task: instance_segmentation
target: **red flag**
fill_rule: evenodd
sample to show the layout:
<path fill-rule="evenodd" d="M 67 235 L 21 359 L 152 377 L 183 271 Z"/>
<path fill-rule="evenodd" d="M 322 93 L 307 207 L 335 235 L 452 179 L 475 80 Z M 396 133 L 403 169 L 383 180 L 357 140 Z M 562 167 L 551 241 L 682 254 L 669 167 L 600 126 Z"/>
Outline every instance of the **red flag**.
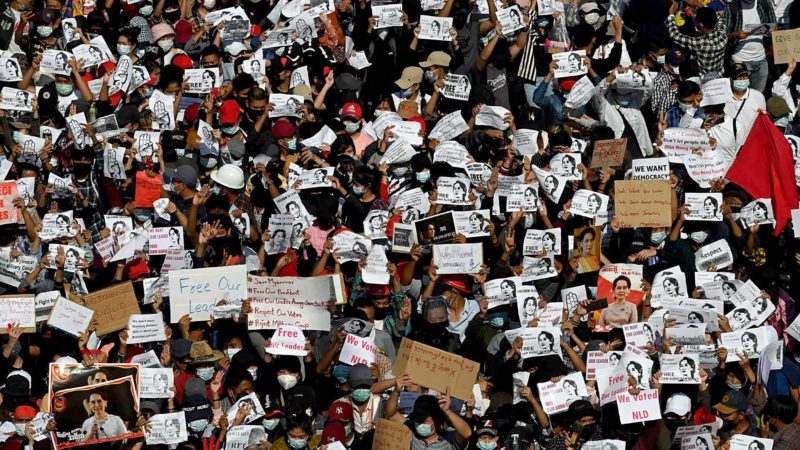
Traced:
<path fill-rule="evenodd" d="M 725 177 L 743 188 L 755 198 L 771 198 L 776 221 L 774 235 L 779 235 L 791 217 L 791 210 L 798 208 L 798 194 L 794 172 L 794 161 L 791 147 L 787 139 L 765 114 L 759 114 L 745 142 L 727 173 Z"/>

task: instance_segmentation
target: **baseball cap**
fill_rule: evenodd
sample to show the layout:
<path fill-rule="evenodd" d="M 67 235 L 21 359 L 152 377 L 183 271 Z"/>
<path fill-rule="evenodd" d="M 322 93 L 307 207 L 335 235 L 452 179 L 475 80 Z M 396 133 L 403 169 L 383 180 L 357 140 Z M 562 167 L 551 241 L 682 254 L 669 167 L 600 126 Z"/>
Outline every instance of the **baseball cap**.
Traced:
<path fill-rule="evenodd" d="M 27 405 L 17 406 L 14 410 L 14 419 L 32 420 L 36 416 L 37 412 L 35 408 Z"/>
<path fill-rule="evenodd" d="M 172 64 L 181 68 L 185 70 L 193 67 L 193 63 L 192 59 L 188 56 L 184 54 L 179 54 L 174 57 L 171 61 L 171 65 Z"/>
<path fill-rule="evenodd" d="M 219 120 L 221 125 L 229 125 L 234 124 L 238 120 L 240 115 L 240 111 L 238 103 L 234 100 L 227 100 L 220 105 L 219 116 Z"/>
<path fill-rule="evenodd" d="M 349 118 L 353 118 L 357 120 L 361 120 L 363 116 L 362 115 L 362 108 L 358 103 L 354 102 L 347 102 L 343 107 L 340 114 L 343 119 Z"/>
<path fill-rule="evenodd" d="M 190 40 L 192 36 L 192 26 L 190 22 L 186 20 L 179 20 L 175 26 L 175 37 L 176 43 L 180 44 L 184 44 Z"/>
<path fill-rule="evenodd" d="M 747 399 L 744 394 L 737 390 L 728 390 L 723 396 L 721 402 L 714 405 L 714 409 L 726 415 L 732 414 L 733 412 L 746 410 L 748 407 Z"/>
<path fill-rule="evenodd" d="M 167 174 L 173 179 L 178 181 L 192 189 L 196 187 L 198 180 L 197 174 L 194 168 L 188 165 L 182 165 L 172 170 L 168 170 Z"/>
<path fill-rule="evenodd" d="M 193 122 L 199 118 L 200 103 L 195 103 L 190 105 L 185 109 L 183 118 L 184 122 L 190 123 Z"/>
<path fill-rule="evenodd" d="M 742 63 L 735 63 L 730 69 L 730 75 L 733 80 L 741 76 L 745 76 L 745 75 L 749 76 L 749 71 L 746 66 Z"/>
<path fill-rule="evenodd" d="M 419 67 L 413 66 L 409 66 L 404 69 L 399 79 L 395 81 L 395 84 L 402 89 L 407 89 L 413 85 L 421 82 L 424 74 L 423 70 Z"/>
<path fill-rule="evenodd" d="M 272 134 L 275 139 L 279 139 L 288 138 L 294 135 L 297 130 L 296 126 L 289 122 L 284 120 L 279 120 L 274 123 L 271 129 Z"/>
<path fill-rule="evenodd" d="M 351 367 L 350 372 L 348 376 L 348 383 L 351 389 L 354 389 L 359 386 L 372 386 L 372 376 L 371 369 L 364 364 L 359 363 Z"/>
<path fill-rule="evenodd" d="M 332 403 L 329 410 L 328 418 L 328 422 L 337 421 L 341 421 L 348 422 L 353 419 L 353 409 L 351 404 L 341 401 L 337 401 Z"/>
<path fill-rule="evenodd" d="M 313 101 L 313 95 L 311 90 L 306 84 L 302 83 L 295 86 L 292 93 L 295 95 L 299 95 L 303 97 L 305 101 Z"/>
<path fill-rule="evenodd" d="M 177 339 L 172 342 L 172 353 L 174 358 L 181 361 L 189 356 L 190 352 L 191 345 L 192 341 L 185 339 Z"/>
<path fill-rule="evenodd" d="M 585 13 L 595 12 L 599 12 L 600 11 L 597 3 L 593 2 L 587 2 L 583 4 L 579 7 L 579 11 Z"/>
<path fill-rule="evenodd" d="M 664 414 L 674 414 L 678 416 L 684 416 L 691 411 L 691 401 L 689 397 L 685 394 L 681 393 L 677 393 L 670 396 L 667 401 L 665 410 Z"/>
<path fill-rule="evenodd" d="M 445 67 L 449 66 L 451 60 L 451 56 L 441 51 L 434 51 L 428 56 L 427 60 L 420 63 L 420 67 L 440 66 Z"/>
<path fill-rule="evenodd" d="M 480 425 L 476 432 L 476 436 L 480 437 L 481 436 L 488 435 L 494 437 L 498 436 L 498 431 L 492 420 L 487 420 Z"/>
<path fill-rule="evenodd" d="M 790 113 L 791 112 L 785 100 L 781 97 L 777 96 L 772 96 L 766 103 L 766 110 L 771 116 L 776 118 L 781 117 Z"/>

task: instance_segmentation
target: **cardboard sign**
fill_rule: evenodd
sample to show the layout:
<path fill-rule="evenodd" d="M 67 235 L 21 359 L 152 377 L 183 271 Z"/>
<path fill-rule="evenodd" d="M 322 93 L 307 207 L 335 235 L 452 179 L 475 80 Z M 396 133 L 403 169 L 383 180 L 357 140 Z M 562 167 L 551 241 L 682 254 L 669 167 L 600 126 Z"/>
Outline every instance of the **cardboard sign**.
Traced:
<path fill-rule="evenodd" d="M 270 340 L 270 345 L 265 348 L 266 352 L 272 355 L 283 355 L 304 356 L 308 353 L 305 348 L 305 337 L 301 329 L 293 326 L 286 325 L 278 327 Z"/>
<path fill-rule="evenodd" d="M 8 181 L 0 183 L 0 225 L 15 223 L 19 222 L 21 217 L 19 209 L 13 204 L 13 199 L 19 196 L 18 188 L 15 181 Z"/>
<path fill-rule="evenodd" d="M 335 275 L 312 277 L 269 277 L 247 276 L 247 291 L 253 310 L 248 316 L 248 330 L 275 329 L 284 325 L 292 325 L 304 330 L 330 330 L 330 315 L 325 305 L 331 298 L 337 303 L 344 303 L 343 281 L 340 274 Z"/>
<path fill-rule="evenodd" d="M 617 180 L 615 184 L 615 210 L 616 216 L 622 222 L 622 226 L 627 228 L 642 227 L 670 227 L 672 223 L 671 210 L 671 187 L 668 180 L 641 181 L 627 180 L 628 181 Z"/>
<path fill-rule="evenodd" d="M 790 30 L 776 31 L 772 31 L 772 38 L 775 64 L 788 64 L 793 60 L 800 61 L 800 28 Z"/>
<path fill-rule="evenodd" d="M 480 367 L 479 363 L 467 359 L 403 337 L 400 347 L 393 372 L 400 373 L 408 373 L 416 383 L 443 393 L 449 388 L 452 396 L 465 401 L 469 399 Z"/>
<path fill-rule="evenodd" d="M 661 419 L 661 414 L 659 400 L 659 394 L 657 389 L 641 390 L 639 394 L 635 396 L 627 392 L 620 393 L 616 395 L 618 409 L 621 423 L 626 424 L 656 420 Z"/>
<path fill-rule="evenodd" d="M 11 324 L 20 324 L 24 333 L 32 333 L 36 331 L 36 326 L 35 321 L 36 317 L 34 295 L 27 295 L 25 296 L 4 296 L 0 297 L 0 316 L 4 323 L 0 323 L 0 334 L 8 334 Z"/>
<path fill-rule="evenodd" d="M 127 343 L 132 344 L 150 342 L 160 342 L 166 340 L 165 330 L 163 320 L 163 316 L 159 313 L 155 314 L 135 314 L 130 316 L 128 320 L 128 338 Z"/>
<path fill-rule="evenodd" d="M 86 307 L 94 311 L 98 324 L 96 332 L 98 336 L 102 336 L 114 331 L 118 331 L 124 329 L 128 324 L 128 319 L 131 314 L 140 314 L 139 305 L 132 284 L 129 280 L 127 283 L 118 284 L 84 296 L 84 303 Z"/>
<path fill-rule="evenodd" d="M 213 308 L 221 300 L 225 299 L 230 304 L 241 304 L 247 297 L 247 273 L 245 265 L 183 270 L 171 270 L 169 274 L 169 285 L 171 308 L 170 323 L 177 323 L 184 314 L 189 314 L 193 321 L 208 320 Z"/>
<path fill-rule="evenodd" d="M 134 203 L 136 207 L 143 208 L 151 208 L 154 202 L 160 198 L 162 179 L 161 175 L 159 174 L 154 177 L 149 177 L 143 171 L 136 174 L 136 183 Z"/>
<path fill-rule="evenodd" d="M 410 429 L 404 424 L 399 423 L 384 419 L 378 419 L 376 423 L 376 427 L 373 444 L 373 448 L 384 450 L 406 450 L 410 449 L 412 433 Z"/>
<path fill-rule="evenodd" d="M 591 162 L 590 168 L 600 168 L 621 166 L 624 161 L 625 154 L 627 147 L 627 137 L 621 139 L 601 140 L 595 141 L 594 151 Z"/>
<path fill-rule="evenodd" d="M 359 337 L 352 334 L 347 334 L 345 341 L 340 353 L 339 361 L 349 365 L 362 364 L 369 366 L 375 362 L 375 356 L 377 352 L 377 348 L 372 339 Z"/>

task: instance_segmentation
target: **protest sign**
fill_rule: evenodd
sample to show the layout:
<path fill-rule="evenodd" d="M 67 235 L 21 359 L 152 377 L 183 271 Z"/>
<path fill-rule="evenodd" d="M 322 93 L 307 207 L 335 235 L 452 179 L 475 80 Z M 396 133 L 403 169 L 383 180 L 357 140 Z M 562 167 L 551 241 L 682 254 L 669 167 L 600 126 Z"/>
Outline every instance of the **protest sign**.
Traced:
<path fill-rule="evenodd" d="M 438 266 L 437 270 L 437 274 L 441 275 L 450 274 L 470 274 L 479 272 L 483 263 L 483 245 L 480 243 L 473 243 L 469 244 L 438 244 L 433 246 L 433 263 Z"/>
<path fill-rule="evenodd" d="M 128 317 L 133 314 L 140 314 L 138 302 L 131 282 L 117 284 L 84 296 L 84 305 L 95 312 L 94 318 L 97 320 L 98 324 L 96 331 L 98 335 L 104 335 L 114 331 L 123 330 L 128 324 Z"/>
<path fill-rule="evenodd" d="M 720 346 L 725 347 L 728 351 L 727 362 L 735 362 L 739 361 L 739 355 L 743 355 L 750 359 L 759 358 L 761 353 L 768 344 L 772 342 L 771 336 L 775 335 L 774 329 L 769 330 L 770 326 L 746 329 L 720 334 Z"/>
<path fill-rule="evenodd" d="M 429 243 L 433 244 L 446 243 L 452 241 L 456 234 L 456 229 L 452 212 L 449 211 L 444 213 L 439 214 L 414 221 L 414 225 L 417 233 L 417 242 L 428 244 Z"/>
<path fill-rule="evenodd" d="M 534 256 L 542 254 L 557 255 L 561 254 L 561 228 L 546 229 L 548 230 L 531 229 L 527 230 L 525 236 L 523 243 L 523 255 L 528 256 Z"/>
<path fill-rule="evenodd" d="M 625 441 L 609 439 L 603 439 L 605 440 L 593 441 L 589 441 L 584 444 L 581 448 L 583 450 L 625 450 Z"/>
<path fill-rule="evenodd" d="M 340 262 L 344 262 L 359 261 L 368 255 L 372 247 L 372 242 L 367 238 L 348 230 L 336 234 L 333 238 L 334 247 L 332 251 L 338 252 Z"/>
<path fill-rule="evenodd" d="M 177 323 L 184 314 L 189 314 L 193 321 L 208 320 L 211 310 L 219 301 L 224 299 L 230 304 L 241 304 L 247 297 L 247 275 L 246 266 L 241 265 L 226 267 L 217 267 L 183 270 L 171 270 L 169 276 L 169 287 L 171 308 L 170 323 Z"/>
<path fill-rule="evenodd" d="M 637 395 L 633 395 L 627 392 L 618 393 L 616 397 L 620 420 L 623 425 L 638 422 L 651 421 L 661 419 L 661 413 L 659 401 L 659 394 L 657 389 L 643 390 Z"/>
<path fill-rule="evenodd" d="M 444 80 L 444 87 L 441 92 L 444 97 L 456 100 L 468 101 L 471 90 L 471 84 L 468 77 L 465 75 L 454 74 L 448 73 Z"/>
<path fill-rule="evenodd" d="M 588 392 L 581 372 L 574 372 L 555 382 L 550 382 L 538 383 L 538 387 L 541 398 L 542 407 L 547 414 L 554 414 L 568 410 L 570 404 L 583 397 L 588 397 Z"/>
<path fill-rule="evenodd" d="M 94 315 L 94 311 L 60 296 L 53 307 L 47 323 L 51 327 L 59 329 L 74 336 L 77 336 L 88 328 Z"/>
<path fill-rule="evenodd" d="M 271 277 L 247 276 L 248 295 L 253 311 L 248 316 L 248 330 L 275 329 L 284 325 L 292 325 L 304 330 L 328 330 L 330 326 L 330 314 L 326 308 L 328 301 L 333 300 L 337 303 L 344 303 L 344 298 L 341 274 L 324 276 L 310 277 Z"/>
<path fill-rule="evenodd" d="M 10 330 L 11 325 L 19 324 L 24 333 L 32 333 L 36 331 L 36 317 L 34 295 L 25 295 L 23 296 L 0 296 L 0 317 L 3 323 L 0 323 L 0 334 L 7 334 Z"/>
<path fill-rule="evenodd" d="M 0 81 L 5 82 L 13 82 L 22 80 L 22 71 L 16 58 L 12 57 L 0 57 Z M 75 20 L 73 19 L 63 19 L 66 20 Z"/>
<path fill-rule="evenodd" d="M 392 244 L 391 248 L 393 253 L 410 253 L 411 249 L 417 243 L 416 238 L 416 233 L 414 227 L 411 225 L 399 222 L 394 223 L 392 239 Z"/>
<path fill-rule="evenodd" d="M 132 314 L 128 319 L 128 344 L 133 344 L 151 342 L 160 342 L 166 340 L 163 318 L 162 314 Z"/>
<path fill-rule="evenodd" d="M 523 270 L 521 277 L 524 282 L 548 278 L 557 276 L 557 272 L 555 268 L 553 255 L 547 255 L 540 258 L 525 256 L 523 259 Z"/>
<path fill-rule="evenodd" d="M 585 60 L 586 54 L 586 50 L 578 50 L 574 51 L 564 52 L 552 54 L 552 59 L 558 63 L 554 74 L 555 78 L 571 77 L 586 74 L 587 72 L 587 68 Z"/>
<path fill-rule="evenodd" d="M 565 101 L 565 105 L 567 108 L 576 109 L 586 105 L 591 99 L 594 93 L 594 85 L 588 76 L 584 76 L 577 81 L 569 92 Z"/>
<path fill-rule="evenodd" d="M 450 30 L 452 26 L 452 17 L 446 17 L 422 15 L 418 18 L 420 19 L 419 24 L 421 31 L 418 37 L 420 39 L 443 41 L 450 41 Z"/>
<path fill-rule="evenodd" d="M 539 132 L 538 130 L 524 129 L 518 129 L 514 136 L 512 143 L 513 147 L 523 156 L 536 154 L 538 150 L 538 142 Z"/>
<path fill-rule="evenodd" d="M 732 100 L 733 96 L 730 80 L 729 78 L 716 78 L 702 84 L 702 91 L 703 97 L 700 106 L 724 104 Z"/>
<path fill-rule="evenodd" d="M 740 213 L 740 219 L 747 228 L 756 224 L 761 225 L 771 224 L 774 223 L 775 216 L 773 211 L 771 199 L 767 198 L 760 198 L 754 200 L 743 207 Z"/>
<path fill-rule="evenodd" d="M 615 214 L 625 228 L 646 227 L 670 227 L 672 223 L 671 206 L 672 191 L 669 181 L 663 180 L 648 181 L 618 180 L 614 183 L 615 193 L 614 197 L 615 205 Z"/>
<path fill-rule="evenodd" d="M 145 433 L 145 441 L 147 445 L 170 444 L 177 444 L 188 440 L 188 430 L 184 411 L 174 413 L 158 414 L 150 416 L 150 426 Z"/>
<path fill-rule="evenodd" d="M 456 232 L 463 235 L 467 238 L 489 236 L 487 225 L 490 223 L 490 210 L 469 210 L 467 211 L 452 211 Z"/>
<path fill-rule="evenodd" d="M 603 211 L 607 211 L 610 198 L 604 194 L 585 189 L 579 189 L 574 193 L 572 200 L 572 205 L 569 211 L 573 214 L 590 218 L 594 218 Z"/>
<path fill-rule="evenodd" d="M 578 165 L 581 164 L 581 154 L 558 153 L 550 159 L 550 170 L 551 172 L 563 177 L 569 181 L 579 181 L 582 177 L 580 170 L 578 170 Z"/>
<path fill-rule="evenodd" d="M 469 129 L 469 127 L 464 119 L 460 110 L 456 110 L 438 120 L 438 121 L 429 134 L 429 138 L 439 140 L 440 142 L 452 139 L 462 134 Z"/>
<path fill-rule="evenodd" d="M 669 180 L 669 159 L 665 157 L 661 158 L 650 158 L 636 159 L 632 160 L 632 169 L 631 180 L 643 181 L 656 180 Z"/>
<path fill-rule="evenodd" d="M 643 322 L 632 323 L 623 325 L 623 330 L 626 343 L 639 348 L 647 348 L 655 345 L 655 334 L 650 324 Z"/>
<path fill-rule="evenodd" d="M 148 368 L 144 367 L 140 369 L 139 388 L 139 392 L 140 398 L 173 398 L 175 393 L 170 390 L 174 385 L 174 376 L 172 368 Z"/>
<path fill-rule="evenodd" d="M 627 301 L 638 305 L 644 296 L 643 287 L 643 266 L 635 264 L 622 264 L 619 263 L 602 266 L 598 280 L 596 299 L 608 299 L 611 301 L 614 297 L 612 293 L 612 284 L 613 280 L 622 275 L 626 276 L 630 281 L 630 293 L 627 298 Z"/>
<path fill-rule="evenodd" d="M 249 407 L 249 412 L 241 423 L 247 424 L 264 416 L 265 413 L 264 408 L 255 392 L 253 392 L 248 395 L 240 398 L 228 409 L 227 416 L 230 424 L 233 424 L 238 412 L 240 408 Z"/>
<path fill-rule="evenodd" d="M 595 142 L 590 168 L 596 168 L 617 167 L 623 164 L 627 147 L 627 138 L 618 139 L 600 140 Z"/>
<path fill-rule="evenodd" d="M 443 141 L 437 146 L 434 155 L 434 162 L 443 162 L 455 167 L 464 169 L 467 164 L 471 162 L 471 157 L 468 150 L 464 146 L 457 142 L 453 141 Z"/>
<path fill-rule="evenodd" d="M 34 305 L 37 322 L 42 321 L 46 321 L 50 315 L 52 309 L 56 302 L 60 297 L 60 291 L 49 291 L 36 294 L 34 301 Z"/>
<path fill-rule="evenodd" d="M 162 179 L 160 174 L 158 174 L 154 177 L 147 176 L 143 170 L 136 173 L 136 181 L 134 203 L 137 208 L 151 208 L 154 202 L 160 198 L 161 187 Z"/>
<path fill-rule="evenodd" d="M 306 339 L 301 329 L 297 327 L 289 325 L 278 326 L 270 340 L 269 345 L 264 349 L 268 353 L 274 355 L 306 356 L 308 352 L 305 347 Z"/>
<path fill-rule="evenodd" d="M 772 41 L 775 64 L 787 64 L 793 61 L 800 61 L 800 27 L 795 29 L 776 31 L 772 31 Z"/>
<path fill-rule="evenodd" d="M 8 181 L 0 183 L 0 225 L 2 225 L 19 222 L 21 218 L 19 209 L 13 204 L 13 200 L 20 195 L 18 189 L 17 183 L 14 181 Z"/>
<path fill-rule="evenodd" d="M 661 367 L 661 375 L 660 382 L 663 384 L 700 384 L 699 365 L 699 357 L 695 354 L 662 354 L 660 359 Z"/>
<path fill-rule="evenodd" d="M 705 130 L 697 128 L 681 128 L 676 127 L 672 128 L 666 128 L 663 133 L 661 151 L 667 155 L 671 163 L 682 163 L 682 156 L 693 154 L 693 151 L 699 149 L 704 151 L 711 149 L 709 143 L 708 134 Z"/>
<path fill-rule="evenodd" d="M 614 368 L 618 362 L 621 356 L 621 352 L 611 352 L 605 353 L 598 350 L 588 352 L 587 359 L 587 363 L 586 381 L 597 380 L 596 375 L 598 369 Z"/>
<path fill-rule="evenodd" d="M 743 434 L 735 434 L 731 437 L 729 450 L 772 450 L 773 446 L 773 439 L 759 438 Z"/>
<path fill-rule="evenodd" d="M 723 239 L 719 239 L 702 247 L 695 252 L 695 266 L 698 271 L 706 271 L 713 267 L 718 270 L 726 268 L 733 263 L 733 255 L 727 241 Z"/>
<path fill-rule="evenodd" d="M 692 153 L 680 156 L 680 159 L 686 168 L 688 175 L 702 188 L 710 188 L 710 181 L 723 178 L 727 169 L 727 165 L 719 152 L 710 150 L 707 150 L 700 154 Z"/>
<path fill-rule="evenodd" d="M 130 362 L 138 365 L 144 368 L 161 368 L 162 366 L 159 358 L 152 349 L 148 351 L 137 355 L 132 357 Z"/>
<path fill-rule="evenodd" d="M 404 424 L 395 422 L 385 419 L 377 419 L 375 426 L 375 431 L 374 435 L 373 448 L 384 450 L 405 450 L 409 449 L 411 445 L 412 431 Z"/>
<path fill-rule="evenodd" d="M 653 77 L 650 71 L 644 70 L 640 72 L 635 70 L 626 70 L 625 72 L 616 74 L 616 89 L 640 90 L 651 89 L 653 86 Z"/>
<path fill-rule="evenodd" d="M 396 361 L 393 371 L 408 374 L 416 384 L 430 388 L 440 392 L 445 392 L 449 389 L 451 395 L 462 400 L 468 400 L 479 369 L 479 364 L 475 362 L 404 337 L 401 342 Z"/>
<path fill-rule="evenodd" d="M 689 211 L 685 216 L 686 220 L 703 221 L 722 221 L 722 193 L 685 193 L 685 203 L 689 206 Z"/>
<path fill-rule="evenodd" d="M 374 245 L 367 256 L 366 265 L 362 271 L 362 280 L 366 283 L 370 284 L 385 285 L 390 283 L 390 275 L 387 268 L 388 260 L 386 254 L 385 247 L 382 245 Z"/>
<path fill-rule="evenodd" d="M 171 249 L 184 249 L 184 238 L 183 227 L 160 227 L 150 228 L 148 231 L 149 255 L 165 255 Z"/>
<path fill-rule="evenodd" d="M 339 361 L 348 365 L 363 364 L 369 366 L 375 362 L 377 348 L 371 338 L 363 338 L 349 333 L 345 338 L 345 341 L 339 355 Z"/>

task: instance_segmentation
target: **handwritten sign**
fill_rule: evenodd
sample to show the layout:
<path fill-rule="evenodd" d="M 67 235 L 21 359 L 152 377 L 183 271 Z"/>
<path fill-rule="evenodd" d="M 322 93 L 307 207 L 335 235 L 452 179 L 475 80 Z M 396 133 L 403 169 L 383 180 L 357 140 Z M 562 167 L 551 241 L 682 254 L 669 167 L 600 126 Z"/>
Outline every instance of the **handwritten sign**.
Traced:
<path fill-rule="evenodd" d="M 161 314 L 134 314 L 129 317 L 128 322 L 128 344 L 132 344 L 150 342 L 160 342 L 166 340 L 163 318 Z"/>
<path fill-rule="evenodd" d="M 19 196 L 18 188 L 15 180 L 0 183 L 0 225 L 12 223 L 18 223 L 21 217 L 18 208 L 13 203 L 13 199 Z"/>
<path fill-rule="evenodd" d="M 615 181 L 615 201 L 616 215 L 625 227 L 670 227 L 672 222 L 671 211 L 671 188 L 669 181 L 661 180 L 645 181 L 623 180 Z"/>
<path fill-rule="evenodd" d="M 639 394 L 634 396 L 627 392 L 620 393 L 616 395 L 618 409 L 620 420 L 623 425 L 632 423 L 649 421 L 661 419 L 658 390 L 653 389 L 649 390 L 642 390 Z"/>
<path fill-rule="evenodd" d="M 303 331 L 299 328 L 294 326 L 287 325 L 278 327 L 270 340 L 270 345 L 265 348 L 266 352 L 272 355 L 283 355 L 304 356 L 308 353 L 305 348 L 305 337 Z"/>
<path fill-rule="evenodd" d="M 417 384 L 434 389 L 440 392 L 444 392 L 449 388 L 452 396 L 464 400 L 468 400 L 479 369 L 478 363 L 459 356 L 403 337 L 397 357 L 394 370 L 398 373 L 407 373 Z"/>
<path fill-rule="evenodd" d="M 627 137 L 621 139 L 601 140 L 595 141 L 594 151 L 591 162 L 590 168 L 600 168 L 621 166 L 624 161 L 625 154 L 627 147 Z"/>
<path fill-rule="evenodd" d="M 408 427 L 403 424 L 384 419 L 378 419 L 376 423 L 376 428 L 374 436 L 373 448 L 385 450 L 408 450 L 411 445 L 412 432 Z"/>
<path fill-rule="evenodd" d="M 72 335 L 77 336 L 88 328 L 94 314 L 92 310 L 62 297 L 56 301 L 52 310 L 47 324 L 51 327 L 59 329 Z"/>
<path fill-rule="evenodd" d="M 253 311 L 248 316 L 248 326 L 249 330 L 274 329 L 284 325 L 292 325 L 304 330 L 330 330 L 330 315 L 325 305 L 332 299 L 338 303 L 342 302 L 344 298 L 341 275 L 313 277 L 269 277 L 247 276 L 247 290 Z"/>
<path fill-rule="evenodd" d="M 673 127 L 664 130 L 662 140 L 661 151 L 667 155 L 671 163 L 682 163 L 681 157 L 687 155 L 692 154 L 695 149 L 705 150 L 710 150 L 708 134 L 705 130 L 697 128 L 687 128 Z"/>
<path fill-rule="evenodd" d="M 372 339 L 368 338 L 362 338 L 352 334 L 348 334 L 346 338 L 339 357 L 339 361 L 349 365 L 362 364 L 369 366 L 375 362 L 375 357 L 377 349 Z"/>
<path fill-rule="evenodd" d="M 94 311 L 98 324 L 96 331 L 98 335 L 102 336 L 111 332 L 124 329 L 128 324 L 128 317 L 133 314 L 140 314 L 138 302 L 131 282 L 115 285 L 105 289 L 84 296 L 84 300 L 85 306 Z"/>
<path fill-rule="evenodd" d="M 438 274 L 466 274 L 479 272 L 483 261 L 483 248 L 481 243 L 474 243 L 470 244 L 438 244 L 433 246 L 433 261 L 438 266 L 437 271 Z"/>
<path fill-rule="evenodd" d="M 170 323 L 177 323 L 183 315 L 189 314 L 193 321 L 208 320 L 212 310 L 220 300 L 227 300 L 229 304 L 241 304 L 247 297 L 247 274 L 245 265 L 183 270 L 171 270 L 169 274 L 169 287 L 171 307 Z"/>
<path fill-rule="evenodd" d="M 772 32 L 773 51 L 774 51 L 775 64 L 788 64 L 793 60 L 797 61 L 800 60 L 800 28 L 799 28 L 789 30 L 777 31 Z"/>
<path fill-rule="evenodd" d="M 36 318 L 34 296 L 32 295 L 24 296 L 0 296 L 0 316 L 4 323 L 0 323 L 0 334 L 4 334 L 8 333 L 9 329 L 6 325 L 19 324 L 25 333 L 31 333 L 36 331 L 35 318 Z"/>

